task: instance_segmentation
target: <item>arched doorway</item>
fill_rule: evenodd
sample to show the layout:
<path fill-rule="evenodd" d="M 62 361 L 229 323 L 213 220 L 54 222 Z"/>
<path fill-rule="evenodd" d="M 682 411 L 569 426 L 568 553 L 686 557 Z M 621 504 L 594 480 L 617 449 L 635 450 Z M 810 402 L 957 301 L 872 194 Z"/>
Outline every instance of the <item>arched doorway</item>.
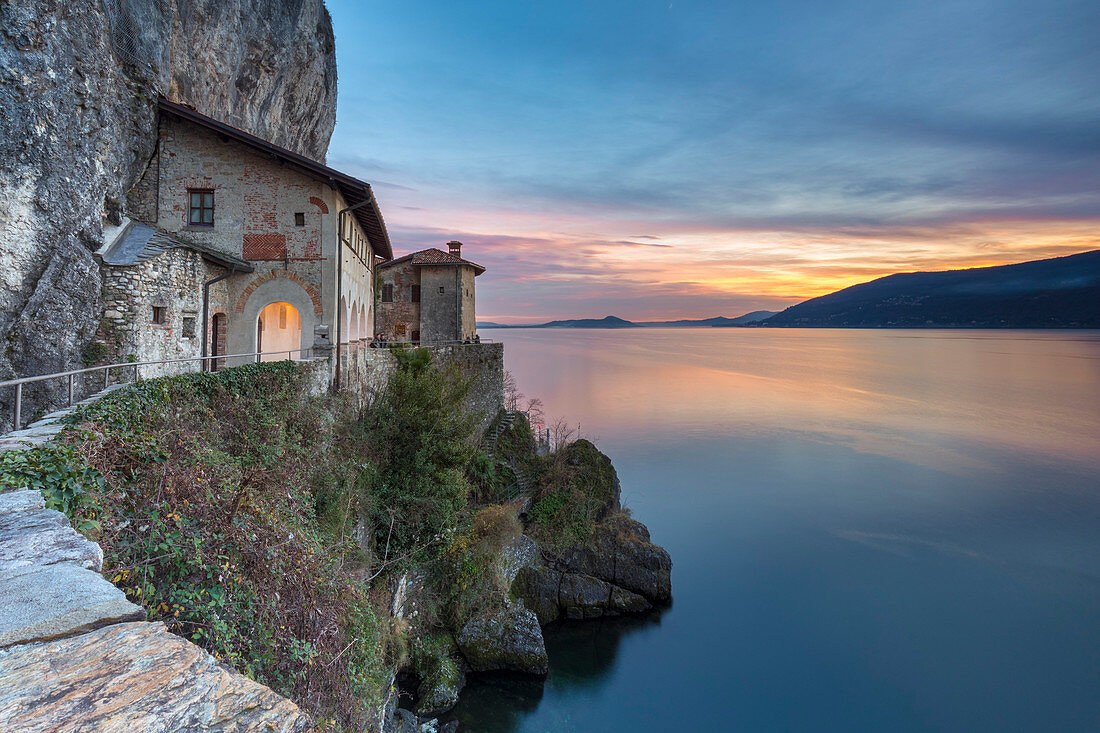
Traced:
<path fill-rule="evenodd" d="M 290 358 L 297 359 L 301 357 L 302 320 L 298 309 L 286 302 L 274 302 L 264 307 L 257 318 L 257 335 L 256 340 L 258 352 L 269 352 L 260 357 L 260 361 L 276 361 Z"/>

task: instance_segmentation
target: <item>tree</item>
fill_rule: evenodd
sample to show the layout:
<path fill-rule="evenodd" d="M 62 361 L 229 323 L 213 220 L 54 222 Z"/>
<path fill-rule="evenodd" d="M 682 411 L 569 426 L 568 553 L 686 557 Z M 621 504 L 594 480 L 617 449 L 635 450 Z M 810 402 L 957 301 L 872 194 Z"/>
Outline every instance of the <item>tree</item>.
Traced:
<path fill-rule="evenodd" d="M 417 356 L 399 360 L 400 365 L 381 396 L 370 408 L 362 423 L 363 432 L 375 464 L 375 470 L 362 475 L 377 550 L 384 553 L 387 546 L 389 558 L 405 557 L 434 542 L 456 526 L 458 512 L 463 508 L 470 489 L 464 471 L 476 449 L 470 440 L 480 417 L 467 411 L 465 403 L 470 384 L 455 369 L 443 370 Z"/>

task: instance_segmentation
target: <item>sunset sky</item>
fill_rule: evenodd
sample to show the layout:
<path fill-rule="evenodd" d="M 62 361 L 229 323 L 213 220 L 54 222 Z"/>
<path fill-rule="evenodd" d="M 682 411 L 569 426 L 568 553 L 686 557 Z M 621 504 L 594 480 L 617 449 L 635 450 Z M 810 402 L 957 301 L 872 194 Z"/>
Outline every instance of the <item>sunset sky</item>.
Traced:
<path fill-rule="evenodd" d="M 397 255 L 461 239 L 465 256 L 489 268 L 478 280 L 478 320 L 521 322 L 612 314 L 634 320 L 738 315 L 754 309 L 780 309 L 801 300 L 893 272 L 1000 264 L 1100 248 L 1100 2 L 805 1 L 704 2 L 629 0 L 466 2 L 411 0 L 328 0 L 337 36 L 339 107 L 328 163 L 374 184 Z"/>

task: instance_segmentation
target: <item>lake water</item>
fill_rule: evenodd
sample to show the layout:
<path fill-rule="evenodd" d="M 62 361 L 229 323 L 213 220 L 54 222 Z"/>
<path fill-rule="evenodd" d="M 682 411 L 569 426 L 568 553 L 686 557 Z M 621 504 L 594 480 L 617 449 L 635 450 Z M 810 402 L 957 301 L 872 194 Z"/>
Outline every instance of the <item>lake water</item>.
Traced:
<path fill-rule="evenodd" d="M 565 624 L 546 630 L 552 671 L 546 681 L 504 676 L 474 676 L 455 714 L 471 731 L 1100 731 L 1100 332 L 904 331 L 737 329 L 636 329 L 632 330 L 493 330 L 481 334 L 506 343 L 506 363 L 527 395 L 540 397 L 551 415 L 566 416 L 612 457 L 621 478 L 624 502 L 672 555 L 674 605 L 658 617 Z"/>

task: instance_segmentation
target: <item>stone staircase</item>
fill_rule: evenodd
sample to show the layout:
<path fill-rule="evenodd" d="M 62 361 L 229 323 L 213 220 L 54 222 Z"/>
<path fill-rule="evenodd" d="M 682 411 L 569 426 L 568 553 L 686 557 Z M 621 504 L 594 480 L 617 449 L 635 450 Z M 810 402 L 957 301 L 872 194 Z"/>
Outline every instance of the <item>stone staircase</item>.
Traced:
<path fill-rule="evenodd" d="M 76 533 L 63 513 L 45 508 L 43 497 L 37 491 L 12 490 L 0 484 L 0 730 L 33 732 L 92 731 L 131 733 L 138 731 L 272 731 L 284 733 L 312 730 L 312 721 L 292 702 L 218 662 L 204 650 L 169 632 L 162 622 L 146 622 L 144 611 L 101 575 L 103 556 L 100 546 Z M 60 419 L 71 410 L 61 410 L 0 439 L 0 450 L 20 450 L 47 442 L 63 429 Z M 103 392 L 79 404 L 96 400 Z"/>
<path fill-rule="evenodd" d="M 501 435 L 512 428 L 519 413 L 515 411 L 506 411 L 490 432 L 483 438 L 482 446 L 489 458 L 496 462 L 497 458 L 496 451 L 498 442 Z M 520 497 L 529 497 L 535 487 L 534 480 L 527 471 L 513 460 L 507 462 L 516 477 L 516 482 L 504 492 L 504 498 L 508 500 L 514 500 Z"/>

